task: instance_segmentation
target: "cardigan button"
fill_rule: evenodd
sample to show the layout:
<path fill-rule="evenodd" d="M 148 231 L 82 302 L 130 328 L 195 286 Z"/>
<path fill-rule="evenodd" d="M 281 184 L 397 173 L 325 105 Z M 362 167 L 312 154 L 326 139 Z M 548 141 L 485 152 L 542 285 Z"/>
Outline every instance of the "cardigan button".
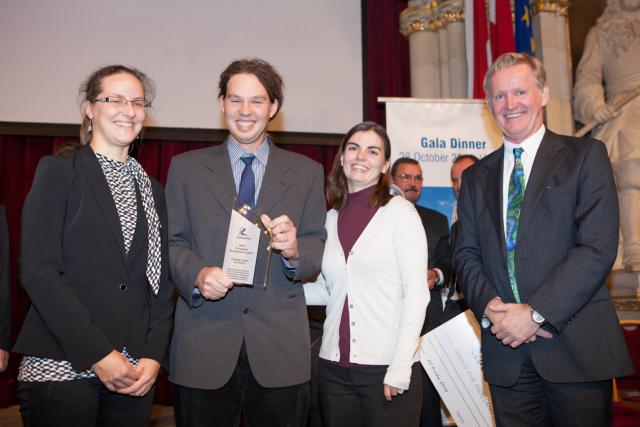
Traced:
<path fill-rule="evenodd" d="M 119 289 L 122 291 L 126 291 L 127 290 L 127 286 L 126 283 L 122 283 L 119 285 Z"/>

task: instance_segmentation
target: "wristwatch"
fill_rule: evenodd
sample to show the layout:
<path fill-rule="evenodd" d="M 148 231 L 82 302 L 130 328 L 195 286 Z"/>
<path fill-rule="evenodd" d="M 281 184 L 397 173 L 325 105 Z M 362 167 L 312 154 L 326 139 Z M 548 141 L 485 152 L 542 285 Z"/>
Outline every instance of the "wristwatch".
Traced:
<path fill-rule="evenodd" d="M 536 323 L 541 326 L 546 322 L 546 320 L 543 316 L 530 306 L 529 305 L 529 309 L 531 316 L 532 320 Z"/>
<path fill-rule="evenodd" d="M 487 329 L 491 326 L 491 322 L 487 317 L 483 315 L 482 319 L 481 320 L 481 326 L 483 329 Z"/>

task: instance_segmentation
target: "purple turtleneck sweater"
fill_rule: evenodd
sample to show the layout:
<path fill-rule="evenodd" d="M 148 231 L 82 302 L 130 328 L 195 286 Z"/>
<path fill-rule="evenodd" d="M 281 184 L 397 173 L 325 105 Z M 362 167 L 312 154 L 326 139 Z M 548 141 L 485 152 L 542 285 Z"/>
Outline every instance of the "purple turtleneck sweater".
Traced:
<path fill-rule="evenodd" d="M 378 209 L 378 206 L 369 206 L 369 200 L 377 186 L 372 186 L 356 192 L 348 194 L 346 205 L 338 211 L 338 220 L 337 224 L 338 236 L 340 242 L 345 256 L 345 262 L 347 262 L 351 249 L 373 217 Z M 348 301 L 348 293 L 344 302 L 339 329 L 339 345 L 340 357 L 338 365 L 344 367 L 364 366 L 349 362 L 350 346 L 350 335 Z"/>

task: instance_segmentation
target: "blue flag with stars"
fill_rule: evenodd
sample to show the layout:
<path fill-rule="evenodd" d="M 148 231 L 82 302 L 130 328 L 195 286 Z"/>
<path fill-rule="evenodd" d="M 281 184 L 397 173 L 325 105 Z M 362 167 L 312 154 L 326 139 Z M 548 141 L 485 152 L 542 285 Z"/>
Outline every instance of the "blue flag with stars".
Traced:
<path fill-rule="evenodd" d="M 516 51 L 526 53 L 530 55 L 535 55 L 535 45 L 532 28 L 532 20 L 530 0 L 515 0 L 515 39 Z"/>

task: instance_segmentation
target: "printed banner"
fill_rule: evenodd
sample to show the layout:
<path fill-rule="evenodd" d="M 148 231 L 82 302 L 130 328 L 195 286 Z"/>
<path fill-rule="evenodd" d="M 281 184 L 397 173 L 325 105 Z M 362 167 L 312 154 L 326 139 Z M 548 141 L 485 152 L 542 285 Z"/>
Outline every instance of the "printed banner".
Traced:
<path fill-rule="evenodd" d="M 386 103 L 386 117 L 387 129 L 392 145 L 391 162 L 400 157 L 410 157 L 420 162 L 424 174 L 423 190 L 418 204 L 440 211 L 450 219 L 455 200 L 451 187 L 450 168 L 457 155 L 471 154 L 481 158 L 495 150 L 502 145 L 502 136 L 484 102 L 479 100 L 451 99 L 378 98 L 378 101 Z"/>

